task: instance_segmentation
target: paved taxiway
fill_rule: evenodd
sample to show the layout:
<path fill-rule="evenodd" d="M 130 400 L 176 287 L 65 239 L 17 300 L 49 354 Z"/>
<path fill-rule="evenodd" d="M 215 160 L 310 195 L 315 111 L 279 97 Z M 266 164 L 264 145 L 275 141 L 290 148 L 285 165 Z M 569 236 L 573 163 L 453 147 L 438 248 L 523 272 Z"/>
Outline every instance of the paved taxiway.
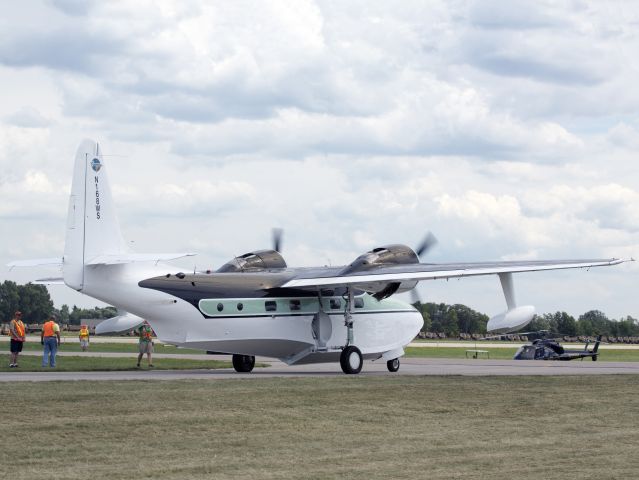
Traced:
<path fill-rule="evenodd" d="M 543 375 L 591 375 L 614 374 L 639 374 L 639 362 L 593 362 L 589 360 L 565 362 L 535 361 L 410 358 L 403 358 L 399 373 L 389 373 L 384 362 L 365 362 L 361 375 L 368 376 L 393 376 L 402 375 L 415 376 L 438 375 L 483 376 L 500 375 L 530 376 Z M 256 368 L 251 374 L 238 374 L 232 369 L 200 370 L 143 370 L 115 372 L 58 372 L 54 371 L 28 372 L 13 371 L 0 373 L 0 381 L 52 381 L 85 380 L 97 381 L 112 380 L 175 380 L 182 379 L 217 380 L 238 378 L 305 377 L 335 377 L 344 376 L 338 364 L 322 364 L 287 366 L 281 362 L 258 358 L 257 362 L 269 364 L 268 368 Z M 223 356 L 207 356 L 205 358 L 229 359 Z M 170 355 L 174 358 L 181 355 Z"/>

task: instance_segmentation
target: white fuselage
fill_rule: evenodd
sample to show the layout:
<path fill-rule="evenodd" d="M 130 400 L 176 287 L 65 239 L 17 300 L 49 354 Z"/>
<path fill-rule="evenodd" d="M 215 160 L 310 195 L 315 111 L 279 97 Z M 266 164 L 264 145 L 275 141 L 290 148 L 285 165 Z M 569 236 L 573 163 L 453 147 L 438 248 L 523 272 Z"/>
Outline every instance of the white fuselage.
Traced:
<path fill-rule="evenodd" d="M 262 312 L 255 314 L 226 310 L 223 315 L 204 315 L 201 310 L 203 301 L 216 304 L 217 299 L 201 300 L 199 308 L 184 300 L 156 290 L 140 287 L 137 283 L 143 279 L 176 272 L 175 268 L 164 264 L 135 263 L 131 264 L 89 266 L 85 268 L 83 293 L 91 296 L 148 320 L 161 341 L 175 345 L 217 352 L 274 357 L 292 363 L 336 361 L 347 338 L 347 330 L 344 323 L 344 310 L 328 311 L 323 317 L 322 338 L 318 338 L 316 325 L 320 304 L 317 299 L 305 300 L 306 304 L 302 311 L 288 311 L 284 308 L 276 312 Z M 416 336 L 423 324 L 422 316 L 411 305 L 392 299 L 377 301 L 366 295 L 366 304 L 360 309 L 352 308 L 354 340 L 365 358 L 378 358 L 387 352 L 402 353 L 402 349 Z M 241 300 L 237 302 L 263 302 L 263 299 Z M 225 306 L 236 300 L 224 298 Z"/>

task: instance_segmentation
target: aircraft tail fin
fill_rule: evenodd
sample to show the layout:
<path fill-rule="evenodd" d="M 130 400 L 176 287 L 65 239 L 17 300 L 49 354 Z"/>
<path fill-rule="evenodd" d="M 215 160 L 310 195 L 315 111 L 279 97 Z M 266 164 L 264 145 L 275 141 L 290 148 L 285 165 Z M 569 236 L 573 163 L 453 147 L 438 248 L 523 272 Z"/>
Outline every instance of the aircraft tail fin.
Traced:
<path fill-rule="evenodd" d="M 602 336 L 600 335 L 598 335 L 592 351 L 594 353 L 598 352 L 599 344 L 600 346 Z"/>
<path fill-rule="evenodd" d="M 68 210 L 63 269 L 64 282 L 70 287 L 80 291 L 84 288 L 84 268 L 91 260 L 99 255 L 116 255 L 128 253 L 129 249 L 122 237 L 113 202 L 104 159 L 98 144 L 91 140 L 84 140 L 78 148 L 75 159 L 72 186 Z"/>

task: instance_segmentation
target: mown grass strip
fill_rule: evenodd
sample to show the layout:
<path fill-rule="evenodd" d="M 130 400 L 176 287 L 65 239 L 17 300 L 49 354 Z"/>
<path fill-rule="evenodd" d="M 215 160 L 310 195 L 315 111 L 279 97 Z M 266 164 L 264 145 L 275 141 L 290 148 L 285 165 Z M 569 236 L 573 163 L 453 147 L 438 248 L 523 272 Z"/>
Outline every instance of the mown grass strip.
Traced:
<path fill-rule="evenodd" d="M 471 344 L 463 347 L 406 347 L 406 356 L 411 357 L 438 358 L 466 358 L 466 351 L 474 349 L 488 350 L 491 359 L 512 359 L 517 348 L 490 348 L 479 344 L 475 346 Z M 95 343 L 90 345 L 89 352 L 112 353 L 138 353 L 138 344 L 110 343 Z M 604 349 L 600 350 L 599 361 L 639 361 L 639 350 L 612 350 Z M 155 353 L 170 354 L 204 354 L 205 352 L 201 350 L 177 348 L 173 346 L 156 343 L 154 347 Z M 63 343 L 59 350 L 65 352 L 82 352 L 78 343 Z M 24 351 L 42 351 L 42 346 L 37 342 L 25 342 Z M 9 352 L 9 341 L 1 341 L 0 346 L 0 351 Z M 468 357 L 473 354 L 469 352 Z M 481 355 L 482 359 L 487 357 Z"/>
<path fill-rule="evenodd" d="M 138 353 L 138 343 L 91 343 L 89 347 L 89 352 L 114 353 Z M 166 345 L 156 342 L 154 346 L 155 353 L 170 354 L 204 354 L 205 352 L 201 350 L 191 349 L 183 349 L 170 345 Z M 68 343 L 63 341 L 59 350 L 67 352 L 81 352 L 80 344 L 76 342 L 72 343 Z M 43 348 L 39 341 L 26 341 L 23 346 L 23 351 L 42 351 Z M 0 351 L 9 351 L 9 341 L 0 341 Z"/>
<path fill-rule="evenodd" d="M 3 475 L 14 480 L 64 478 L 69 480 L 90 479 L 227 479 L 246 478 L 273 479 L 437 479 L 590 478 L 635 478 L 639 465 L 636 447 L 639 443 L 639 376 L 535 377 L 342 377 L 333 378 L 235 379 L 216 381 L 7 383 L 0 391 L 0 402 L 6 406 L 0 433 L 7 440 L 0 451 Z"/>
<path fill-rule="evenodd" d="M 476 349 L 472 345 L 467 347 L 409 347 L 405 349 L 407 357 L 438 358 L 451 358 L 456 359 L 467 358 L 466 351 Z M 631 362 L 639 361 L 639 350 L 600 350 L 599 353 L 598 361 Z M 515 348 L 484 348 L 478 344 L 477 349 L 482 350 L 489 350 L 489 359 L 512 359 L 517 349 Z M 482 354 L 476 360 L 482 360 L 488 358 Z M 472 352 L 468 352 L 468 357 L 472 358 Z M 589 358 L 582 361 L 592 361 Z M 582 360 L 572 360 L 576 362 Z"/>
<path fill-rule="evenodd" d="M 136 366 L 136 358 L 93 357 L 87 356 L 82 357 L 66 356 L 57 356 L 55 369 L 41 367 L 42 358 L 38 356 L 19 356 L 19 368 L 9 368 L 9 355 L 0 355 L 0 372 L 33 371 L 115 371 L 138 370 Z M 154 358 L 153 363 L 155 369 L 207 369 L 232 368 L 231 362 L 215 360 L 166 359 Z M 141 369 L 148 369 L 146 359 L 142 358 Z"/>

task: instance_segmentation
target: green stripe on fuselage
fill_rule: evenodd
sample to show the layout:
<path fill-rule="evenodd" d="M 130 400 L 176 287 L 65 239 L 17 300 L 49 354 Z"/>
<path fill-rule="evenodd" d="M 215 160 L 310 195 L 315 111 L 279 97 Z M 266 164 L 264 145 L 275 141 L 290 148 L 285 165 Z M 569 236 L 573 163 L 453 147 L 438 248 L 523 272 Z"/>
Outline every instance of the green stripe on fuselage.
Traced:
<path fill-rule="evenodd" d="M 281 298 L 243 298 L 203 299 L 199 301 L 199 309 L 206 315 L 212 317 L 247 316 L 279 315 L 315 315 L 319 310 L 319 299 L 315 297 L 283 297 Z M 414 310 L 412 306 L 401 301 L 390 298 L 379 301 L 368 294 L 355 297 L 354 302 L 353 313 L 368 313 L 390 311 L 409 311 Z M 322 305 L 325 312 L 331 314 L 344 314 L 347 302 L 341 297 L 322 297 Z"/>

